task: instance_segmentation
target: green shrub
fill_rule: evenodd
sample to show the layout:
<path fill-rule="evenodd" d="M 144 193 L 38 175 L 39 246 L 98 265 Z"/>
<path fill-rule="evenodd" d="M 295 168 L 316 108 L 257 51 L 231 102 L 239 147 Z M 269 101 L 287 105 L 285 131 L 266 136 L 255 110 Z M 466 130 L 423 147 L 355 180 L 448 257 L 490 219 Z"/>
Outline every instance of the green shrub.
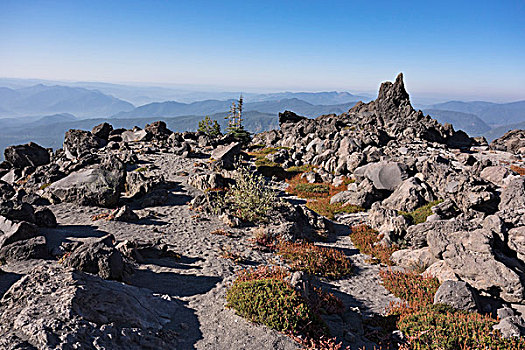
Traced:
<path fill-rule="evenodd" d="M 264 167 L 281 167 L 281 165 L 270 160 L 264 157 L 256 159 L 255 164 L 255 165 L 257 168 Z"/>
<path fill-rule="evenodd" d="M 234 177 L 236 183 L 227 190 L 225 196 L 223 206 L 229 208 L 232 214 L 244 221 L 253 222 L 266 222 L 269 218 L 270 213 L 278 204 L 278 199 L 276 194 L 272 189 L 268 188 L 262 175 L 257 174 L 250 172 L 247 168 L 240 166 L 237 173 Z"/>
<path fill-rule="evenodd" d="M 298 292 L 289 284 L 281 280 L 271 278 L 246 281 L 236 281 L 227 292 L 227 307 L 233 308 L 237 314 L 253 322 L 265 325 L 278 331 L 294 334 L 303 334 L 309 336 L 317 336 L 319 333 L 326 334 L 327 330 L 323 322 L 308 306 L 306 302 Z"/>
<path fill-rule="evenodd" d="M 217 137 L 221 135 L 221 128 L 217 121 L 216 120 L 212 120 L 209 116 L 205 116 L 205 118 L 199 122 L 198 127 L 198 131 L 202 132 L 211 137 Z"/>
<path fill-rule="evenodd" d="M 429 203 L 411 212 L 399 211 L 399 214 L 402 215 L 409 220 L 412 224 L 416 225 L 425 222 L 428 216 L 432 215 L 432 213 L 431 208 L 436 205 L 442 202 L 442 200 L 438 200 Z"/>
<path fill-rule="evenodd" d="M 330 198 L 319 198 L 314 200 L 308 200 L 306 206 L 320 215 L 322 215 L 332 220 L 335 218 L 335 214 L 346 213 L 355 213 L 360 212 L 366 209 L 351 204 L 343 205 L 342 203 L 338 203 L 330 204 Z"/>
<path fill-rule="evenodd" d="M 320 183 L 298 183 L 295 188 L 297 192 L 316 194 L 328 194 L 330 189 L 328 184 Z"/>
<path fill-rule="evenodd" d="M 278 254 L 282 256 L 285 260 L 289 261 L 292 270 L 303 271 L 313 275 L 317 275 L 332 279 L 337 279 L 350 274 L 352 269 L 350 261 L 342 251 L 331 248 L 320 247 L 310 243 L 298 243 L 282 241 L 277 245 Z"/>

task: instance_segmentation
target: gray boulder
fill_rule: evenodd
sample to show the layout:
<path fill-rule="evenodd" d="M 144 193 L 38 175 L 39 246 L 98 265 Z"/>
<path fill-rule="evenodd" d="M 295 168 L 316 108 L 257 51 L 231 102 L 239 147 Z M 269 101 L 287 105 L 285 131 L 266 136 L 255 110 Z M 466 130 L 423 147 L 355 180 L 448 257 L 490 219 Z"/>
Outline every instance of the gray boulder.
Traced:
<path fill-rule="evenodd" d="M 48 208 L 38 208 L 35 212 L 34 214 L 35 218 L 35 224 L 40 227 L 44 227 L 51 228 L 57 227 L 57 223 L 56 218 L 53 212 Z"/>
<path fill-rule="evenodd" d="M 15 222 L 4 217 L 0 215 L 0 248 L 15 242 L 19 241 L 33 238 L 38 236 L 38 228 L 33 224 L 24 221 L 20 222 Z"/>
<path fill-rule="evenodd" d="M 125 131 L 120 134 L 121 140 L 124 142 L 130 142 L 147 141 L 151 138 L 151 134 L 144 130 L 138 129 L 140 130 L 129 130 Z"/>
<path fill-rule="evenodd" d="M 65 259 L 64 266 L 71 267 L 81 271 L 96 274 L 105 279 L 122 280 L 124 272 L 124 262 L 121 254 L 113 245 L 114 238 L 111 234 L 106 236 L 88 241 L 77 248 Z"/>
<path fill-rule="evenodd" d="M 220 146 L 213 150 L 210 158 L 214 161 L 220 166 L 225 169 L 234 169 L 234 164 L 241 151 L 241 143 L 235 142 L 228 145 Z"/>
<path fill-rule="evenodd" d="M 509 248 L 513 249 L 517 253 L 517 257 L 522 261 L 525 262 L 525 225 L 520 227 L 515 228 L 508 230 L 508 244 Z"/>
<path fill-rule="evenodd" d="M 459 281 L 447 280 L 438 289 L 434 297 L 434 304 L 444 304 L 460 310 L 474 312 L 479 309 L 477 296 L 470 286 L 465 281 Z"/>
<path fill-rule="evenodd" d="M 293 112 L 287 110 L 279 113 L 279 124 L 292 123 L 297 123 L 303 120 L 306 120 L 307 118 L 296 114 Z"/>
<path fill-rule="evenodd" d="M 96 126 L 91 130 L 91 134 L 95 135 L 94 136 L 107 141 L 109 137 L 111 132 L 113 131 L 113 126 L 108 123 L 104 122 Z"/>
<path fill-rule="evenodd" d="M 393 209 L 400 211 L 411 211 L 435 199 L 428 185 L 417 178 L 413 177 L 402 182 L 389 197 L 385 199 L 382 203 L 386 208 Z"/>
<path fill-rule="evenodd" d="M 8 263 L 16 261 L 22 261 L 32 259 L 44 259 L 50 256 L 49 255 L 46 240 L 43 236 L 37 236 L 29 239 L 17 241 L 0 248 L 0 261 Z"/>
<path fill-rule="evenodd" d="M 407 229 L 409 225 L 409 221 L 403 216 L 398 214 L 397 211 L 385 208 L 378 202 L 375 202 L 372 206 L 369 212 L 368 220 L 372 228 L 376 229 L 379 233 L 383 234 L 385 238 L 391 242 L 392 239 L 404 237 Z"/>
<path fill-rule="evenodd" d="M 520 176 L 522 177 L 517 177 L 510 180 L 507 185 L 502 191 L 500 197 L 499 210 L 519 210 L 525 208 L 525 176 Z"/>
<path fill-rule="evenodd" d="M 168 129 L 165 122 L 161 121 L 157 121 L 150 124 L 147 124 L 144 129 L 147 132 L 152 135 L 153 138 L 158 139 L 166 139 L 170 136 L 172 132 Z"/>
<path fill-rule="evenodd" d="M 445 263 L 462 280 L 468 283 L 478 291 L 482 291 L 509 302 L 520 303 L 524 302 L 524 287 L 521 282 L 521 277 L 512 267 L 520 264 L 517 260 L 507 256 L 503 256 L 493 249 L 493 231 L 481 229 L 471 231 L 462 231 L 453 233 L 447 232 L 433 232 L 428 235 L 428 242 L 430 250 L 437 259 L 441 258 Z"/>
<path fill-rule="evenodd" d="M 190 185 L 202 191 L 210 189 L 222 188 L 226 185 L 226 181 L 222 175 L 218 173 L 212 173 L 208 174 L 195 174 L 189 177 L 188 182 Z"/>
<path fill-rule="evenodd" d="M 11 185 L 4 181 L 0 180 L 0 200 L 4 201 L 4 202 L 11 198 L 15 195 L 15 191 L 13 187 Z"/>
<path fill-rule="evenodd" d="M 0 301 L 0 349 L 70 349 L 74 347 L 80 349 L 179 349 L 175 334 L 170 332 L 167 326 L 170 322 L 182 322 L 181 314 L 184 309 L 177 301 L 152 295 L 151 291 L 112 281 L 106 281 L 97 276 L 62 268 L 58 266 L 50 267 L 43 266 L 37 268 L 14 283 Z"/>
<path fill-rule="evenodd" d="M 98 137 L 93 135 L 90 131 L 72 129 L 66 132 L 64 141 L 63 146 L 64 151 L 67 158 L 72 159 L 80 158 L 86 154 L 90 153 L 91 150 L 99 148 L 105 146 L 106 141 Z"/>
<path fill-rule="evenodd" d="M 392 253 L 391 260 L 398 266 L 408 269 L 424 270 L 426 269 L 437 261 L 430 251 L 428 247 L 416 249 L 404 249 L 398 250 Z"/>
<path fill-rule="evenodd" d="M 358 184 L 353 183 L 348 186 L 348 190 L 339 193 L 333 196 L 330 201 L 331 204 L 338 203 L 350 204 L 362 207 L 367 209 L 371 207 L 373 203 L 382 199 L 384 195 L 375 188 L 370 180 L 365 179 Z"/>
<path fill-rule="evenodd" d="M 126 191 L 126 198 L 137 198 L 151 192 L 157 184 L 162 182 L 164 180 L 162 178 L 150 177 L 146 176 L 142 173 L 137 171 L 133 171 L 126 174 L 126 183 L 125 187 Z"/>
<path fill-rule="evenodd" d="M 72 173 L 66 177 L 52 184 L 45 189 L 44 195 L 52 202 L 69 202 L 81 205 L 109 207 L 107 208 L 115 207 L 118 203 L 120 193 L 123 189 L 126 176 L 124 166 L 121 162 L 114 158 L 108 158 L 102 165 L 92 168 L 82 170 Z"/>
<path fill-rule="evenodd" d="M 371 163 L 358 168 L 354 171 L 354 175 L 359 178 L 367 178 L 372 181 L 375 188 L 379 190 L 385 190 L 394 191 L 402 182 L 408 178 L 408 170 L 405 164 L 396 162 L 384 161 L 379 161 L 381 162 Z"/>
<path fill-rule="evenodd" d="M 455 232 L 473 228 L 469 223 L 463 220 L 437 220 L 435 221 L 427 221 L 417 225 L 413 225 L 407 228 L 405 237 L 404 238 L 411 247 L 416 248 L 427 246 L 427 241 L 430 234 L 431 238 L 435 236 L 440 236 Z M 435 252 L 434 255 L 438 255 Z"/>
<path fill-rule="evenodd" d="M 500 166 L 490 166 L 485 168 L 481 171 L 480 176 L 483 179 L 496 185 L 500 187 L 504 185 L 504 179 L 512 173 L 508 167 Z"/>
<path fill-rule="evenodd" d="M 504 338 L 519 337 L 524 334 L 525 327 L 525 323 L 522 317 L 515 315 L 509 316 L 501 319 L 499 323 L 493 326 L 493 329 L 499 331 Z"/>
<path fill-rule="evenodd" d="M 10 146 L 5 149 L 4 154 L 5 160 L 9 163 L 16 168 L 22 168 L 30 166 L 34 167 L 47 164 L 50 162 L 50 156 L 49 151 L 35 143 L 31 142 L 23 145 L 14 146 Z"/>
<path fill-rule="evenodd" d="M 115 210 L 112 214 L 112 215 L 116 221 L 130 222 L 134 222 L 139 220 L 139 218 L 137 214 L 130 208 L 126 205 L 125 205 L 120 208 Z"/>

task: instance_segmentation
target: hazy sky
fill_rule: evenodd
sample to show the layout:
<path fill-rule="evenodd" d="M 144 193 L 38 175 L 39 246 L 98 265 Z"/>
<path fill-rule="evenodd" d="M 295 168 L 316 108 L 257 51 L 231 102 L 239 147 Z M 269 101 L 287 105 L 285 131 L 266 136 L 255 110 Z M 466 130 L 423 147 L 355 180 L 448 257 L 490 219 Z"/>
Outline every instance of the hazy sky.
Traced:
<path fill-rule="evenodd" d="M 209 85 L 248 90 L 328 90 L 375 91 L 381 81 L 394 79 L 398 72 L 404 72 L 407 85 L 412 93 L 444 95 L 470 98 L 481 97 L 508 100 L 525 99 L 525 1 L 364 1 L 287 1 L 283 0 L 203 1 L 146 0 L 142 1 L 90 0 L 48 1 L 0 0 L 0 77 L 39 78 L 45 79 Z"/>

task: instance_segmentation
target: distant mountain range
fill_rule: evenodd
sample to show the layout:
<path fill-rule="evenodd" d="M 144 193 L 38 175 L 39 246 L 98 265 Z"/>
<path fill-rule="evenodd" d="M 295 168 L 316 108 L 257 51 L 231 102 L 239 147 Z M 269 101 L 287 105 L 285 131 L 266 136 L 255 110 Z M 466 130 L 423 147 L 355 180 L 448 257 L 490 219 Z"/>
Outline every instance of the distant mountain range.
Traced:
<path fill-rule="evenodd" d="M 130 111 L 135 107 L 130 103 L 102 93 L 98 91 L 82 88 L 63 86 L 49 86 L 40 84 L 38 85 L 16 89 L 12 89 L 5 87 L 0 87 L 0 117 L 15 117 L 40 116 L 48 114 L 65 113 L 70 113 L 82 118 L 99 117 L 108 116 L 123 111 Z"/>
<path fill-rule="evenodd" d="M 492 127 L 496 127 L 513 124 L 525 121 L 525 101 L 520 101 L 508 103 L 495 103 L 480 101 L 467 102 L 457 101 L 452 101 L 424 107 L 424 109 L 453 111 L 477 115 L 481 120 Z"/>
<path fill-rule="evenodd" d="M 118 113 L 111 117 L 123 119 L 149 117 L 165 118 L 192 115 L 202 116 L 216 113 L 227 112 L 234 100 L 218 101 L 220 100 L 205 100 L 186 104 L 172 101 L 152 103 L 138 107 L 131 111 Z M 316 117 L 320 115 L 334 113 L 339 114 L 346 111 L 355 105 L 357 101 L 334 105 L 314 105 L 302 100 L 295 98 L 290 99 L 274 100 L 244 103 L 244 111 L 254 111 L 276 115 L 276 114 L 285 110 L 290 110 L 302 115 L 309 117 Z"/>
<path fill-rule="evenodd" d="M 433 109 L 426 109 L 422 112 L 431 116 L 442 124 L 447 123 L 452 124 L 456 130 L 462 130 L 466 132 L 472 136 L 480 136 L 491 130 L 491 127 L 476 115 L 471 113 L 466 113 L 454 111 Z"/>
<path fill-rule="evenodd" d="M 40 84 L 27 86 L 16 80 L 0 79 L 0 84 L 7 82 L 6 86 L 0 88 L 0 151 L 8 145 L 34 141 L 46 147 L 61 148 L 64 132 L 71 128 L 89 129 L 103 121 L 108 121 L 116 127 L 130 128 L 136 125 L 141 126 L 156 120 L 164 120 L 173 131 L 196 130 L 198 123 L 205 115 L 209 115 L 225 127 L 226 123 L 225 117 L 231 105 L 239 96 L 239 92 L 217 92 L 209 93 L 158 87 L 140 87 L 101 83 L 74 83 L 70 86 Z M 261 94 L 248 93 L 243 95 L 245 99 L 244 109 L 245 127 L 253 133 L 278 128 L 278 113 L 287 110 L 312 118 L 325 114 L 347 112 L 358 100 L 369 101 L 370 97 L 354 95 L 348 92 L 285 92 Z M 491 140 L 500 136 L 509 130 L 517 128 L 525 128 L 525 101 L 506 103 L 449 101 L 442 103 L 418 107 L 442 123 L 450 123 L 457 129 L 465 130 L 470 136 L 484 136 Z M 150 101 L 155 97 L 160 99 L 137 107 L 121 98 L 127 96 L 137 100 Z M 162 99 L 174 96 L 180 98 L 177 102 Z"/>

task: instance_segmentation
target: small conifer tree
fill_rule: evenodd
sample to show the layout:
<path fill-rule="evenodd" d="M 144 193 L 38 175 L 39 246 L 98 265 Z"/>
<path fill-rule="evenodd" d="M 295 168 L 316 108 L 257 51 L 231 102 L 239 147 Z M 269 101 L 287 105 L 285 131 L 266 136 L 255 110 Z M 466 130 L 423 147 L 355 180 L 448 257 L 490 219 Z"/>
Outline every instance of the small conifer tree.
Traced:
<path fill-rule="evenodd" d="M 228 115 L 226 118 L 228 122 L 227 134 L 232 135 L 239 141 L 247 144 L 250 140 L 250 133 L 244 129 L 243 122 L 243 98 L 242 93 L 237 103 L 233 102 Z"/>
<path fill-rule="evenodd" d="M 216 120 L 212 120 L 209 116 L 205 116 L 205 118 L 199 122 L 198 131 L 203 132 L 207 135 L 211 137 L 217 137 L 221 135 L 221 130 L 220 126 Z"/>

